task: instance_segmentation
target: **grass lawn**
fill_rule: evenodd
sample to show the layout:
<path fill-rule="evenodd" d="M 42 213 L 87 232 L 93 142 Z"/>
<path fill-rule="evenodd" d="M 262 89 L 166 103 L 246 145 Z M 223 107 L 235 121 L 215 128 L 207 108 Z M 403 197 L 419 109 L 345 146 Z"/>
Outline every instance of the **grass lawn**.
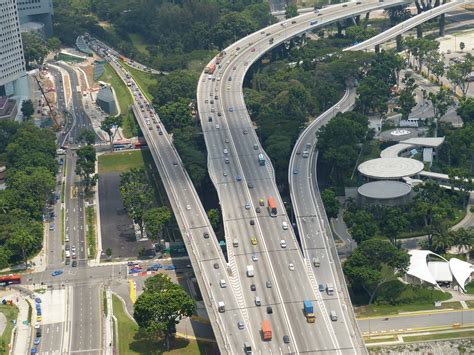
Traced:
<path fill-rule="evenodd" d="M 99 173 L 118 172 L 124 172 L 130 170 L 134 168 L 140 168 L 144 167 L 144 151 L 138 150 L 134 150 L 132 151 L 128 151 L 108 153 L 100 155 L 98 163 L 99 167 Z"/>
<path fill-rule="evenodd" d="M 474 308 L 474 301 L 465 301 L 469 308 Z"/>
<path fill-rule="evenodd" d="M 124 62 L 120 63 L 128 70 L 136 82 L 144 93 L 148 100 L 153 100 L 153 96 L 151 95 L 149 90 L 150 86 L 156 85 L 157 81 L 157 75 L 149 73 L 144 72 L 136 69 L 130 66 Z"/>
<path fill-rule="evenodd" d="M 171 351 L 164 351 L 164 340 L 157 338 L 153 339 L 146 335 L 141 334 L 137 324 L 128 317 L 123 308 L 123 304 L 117 296 L 113 294 L 113 313 L 117 319 L 118 329 L 118 345 L 119 353 L 131 355 L 137 354 L 196 354 L 209 353 L 214 349 L 215 345 L 211 343 L 199 342 L 182 338 L 175 338 L 171 340 Z"/>
<path fill-rule="evenodd" d="M 0 354 L 8 354 L 9 350 L 9 344 L 10 344 L 13 327 L 13 320 L 17 320 L 18 314 L 18 308 L 13 305 L 4 305 L 0 304 L 0 313 L 2 313 L 6 316 L 7 322 L 5 329 L 0 339 Z"/>
<path fill-rule="evenodd" d="M 96 256 L 96 215 L 94 206 L 90 206 L 86 208 L 86 215 L 87 233 L 86 231 L 87 237 L 87 245 L 88 257 L 89 259 L 97 257 Z"/>
<path fill-rule="evenodd" d="M 381 337 L 372 337 L 364 338 L 364 341 L 366 344 L 377 343 L 389 342 L 398 340 L 398 337 L 394 336 L 385 336 Z"/>
<path fill-rule="evenodd" d="M 133 100 L 131 94 L 128 89 L 128 88 L 125 84 L 116 73 L 109 63 L 106 63 L 104 72 L 99 79 L 101 81 L 107 82 L 111 84 L 119 101 L 119 104 L 121 112 L 124 116 L 128 111 L 128 106 L 132 104 Z"/>
<path fill-rule="evenodd" d="M 399 305 L 391 306 L 393 305 L 375 305 L 356 307 L 356 318 L 373 317 L 385 316 L 392 315 L 396 315 L 402 312 L 411 312 L 431 310 L 440 309 L 461 309 L 462 307 L 459 302 L 449 302 L 445 303 L 442 303 L 440 307 L 435 308 L 433 303 L 427 303 Z"/>
<path fill-rule="evenodd" d="M 145 55 L 149 56 L 150 54 L 146 47 L 148 47 L 147 46 L 146 42 L 145 44 L 142 38 L 139 34 L 131 33 L 127 35 L 128 36 L 134 47 L 141 53 Z"/>
<path fill-rule="evenodd" d="M 464 330 L 466 331 L 449 332 L 443 333 L 414 336 L 403 336 L 404 343 L 405 342 L 414 342 L 425 341 L 438 340 L 458 338 L 467 337 L 473 337 L 474 335 L 474 330 Z"/>
<path fill-rule="evenodd" d="M 470 294 L 474 294 L 474 282 L 472 281 L 466 285 L 465 288 L 467 293 Z"/>

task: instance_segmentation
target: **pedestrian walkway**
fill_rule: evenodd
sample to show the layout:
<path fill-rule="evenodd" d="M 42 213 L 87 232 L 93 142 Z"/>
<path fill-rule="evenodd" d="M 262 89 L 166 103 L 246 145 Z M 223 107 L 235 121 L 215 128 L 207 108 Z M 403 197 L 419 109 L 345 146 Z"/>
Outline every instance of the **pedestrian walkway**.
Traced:
<path fill-rule="evenodd" d="M 10 295 L 7 299 L 18 300 L 16 304 L 19 310 L 17 321 L 14 330 L 14 337 L 12 340 L 13 345 L 10 353 L 14 355 L 17 354 L 28 354 L 32 328 L 28 320 L 29 306 L 27 301 L 18 292 L 14 291 Z"/>

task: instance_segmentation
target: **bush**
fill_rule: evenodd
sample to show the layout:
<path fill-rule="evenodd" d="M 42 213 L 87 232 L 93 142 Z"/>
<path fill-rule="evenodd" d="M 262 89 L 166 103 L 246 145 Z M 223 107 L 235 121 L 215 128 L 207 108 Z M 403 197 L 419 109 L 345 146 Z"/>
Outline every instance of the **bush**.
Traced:
<path fill-rule="evenodd" d="M 448 300 L 452 296 L 448 293 L 444 293 L 441 291 L 416 285 L 408 285 L 404 284 L 398 280 L 392 280 L 382 285 L 379 290 L 375 299 L 375 303 L 380 305 L 384 304 L 395 305 L 421 303 L 433 303 L 436 301 Z"/>

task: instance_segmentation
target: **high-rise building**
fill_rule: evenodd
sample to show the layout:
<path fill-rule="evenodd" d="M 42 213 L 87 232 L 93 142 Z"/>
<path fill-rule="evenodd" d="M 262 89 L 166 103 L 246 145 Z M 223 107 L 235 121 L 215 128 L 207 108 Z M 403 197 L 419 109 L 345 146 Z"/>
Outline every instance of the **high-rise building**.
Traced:
<path fill-rule="evenodd" d="M 26 72 L 20 29 L 17 5 L 16 0 L 0 0 L 0 96 L 9 96 L 13 95 L 20 90 L 19 86 L 24 84 Z"/>
<path fill-rule="evenodd" d="M 52 0 L 17 0 L 18 4 L 18 11 L 20 23 L 22 31 L 35 32 L 42 31 L 42 35 L 47 38 L 52 36 L 52 23 L 53 5 Z"/>

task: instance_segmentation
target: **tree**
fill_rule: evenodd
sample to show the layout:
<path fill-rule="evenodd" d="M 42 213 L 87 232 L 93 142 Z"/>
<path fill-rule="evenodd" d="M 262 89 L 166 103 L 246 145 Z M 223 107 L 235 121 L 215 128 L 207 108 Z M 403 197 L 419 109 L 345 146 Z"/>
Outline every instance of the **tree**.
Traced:
<path fill-rule="evenodd" d="M 459 230 L 449 232 L 451 236 L 453 241 L 452 245 L 454 245 L 460 250 L 465 250 L 468 255 L 470 251 L 474 244 L 474 231 L 473 229 L 469 229 L 467 230 L 463 228 L 457 229 Z"/>
<path fill-rule="evenodd" d="M 78 136 L 78 141 L 80 142 L 84 142 L 89 145 L 93 145 L 95 142 L 95 140 L 96 136 L 94 131 L 89 129 L 84 128 L 80 130 Z"/>
<path fill-rule="evenodd" d="M 356 42 L 361 42 L 375 35 L 376 34 L 376 30 L 370 27 L 366 27 L 362 25 L 353 25 L 355 26 L 350 26 L 345 29 L 345 31 L 346 37 Z"/>
<path fill-rule="evenodd" d="M 389 8 L 383 11 L 389 16 L 391 26 L 393 26 L 410 18 L 411 16 L 409 9 L 407 9 L 407 5 L 399 5 L 401 6 L 396 6 Z"/>
<path fill-rule="evenodd" d="M 445 115 L 449 107 L 454 104 L 454 101 L 449 90 L 445 89 L 446 88 L 442 88 L 436 93 L 431 92 L 428 94 L 428 98 L 432 104 L 433 109 L 434 113 L 434 117 L 436 126 L 435 135 L 437 135 L 438 121 L 441 117 Z"/>
<path fill-rule="evenodd" d="M 213 35 L 214 40 L 213 42 L 218 45 L 219 48 L 223 48 L 229 44 L 255 31 L 256 27 L 254 23 L 249 19 L 242 14 L 235 12 L 231 12 L 222 16 L 214 28 Z"/>
<path fill-rule="evenodd" d="M 0 247 L 0 269 L 3 269 L 9 266 L 9 260 L 11 256 L 11 253 L 9 249 L 5 247 Z"/>
<path fill-rule="evenodd" d="M 474 99 L 469 97 L 468 97 L 461 100 L 461 104 L 459 108 L 457 109 L 457 113 L 462 119 L 465 124 L 473 124 L 474 122 Z"/>
<path fill-rule="evenodd" d="M 167 129 L 171 130 L 175 128 L 182 128 L 193 124 L 191 113 L 188 100 L 184 98 L 180 98 L 177 102 L 171 102 L 160 107 L 159 110 L 160 117 L 162 121 Z"/>
<path fill-rule="evenodd" d="M 34 64 L 38 65 L 42 65 L 45 58 L 48 52 L 48 49 L 42 39 L 37 36 L 27 32 L 21 34 L 22 38 L 23 48 L 24 55 L 27 68 L 31 69 Z"/>
<path fill-rule="evenodd" d="M 95 148 L 91 145 L 86 145 L 86 146 L 79 148 L 76 153 L 77 155 L 76 168 L 75 170 L 76 174 L 80 176 L 84 185 L 85 191 L 89 191 L 91 187 L 95 186 L 98 176 L 95 172 L 96 154 Z"/>
<path fill-rule="evenodd" d="M 346 223 L 349 228 L 349 231 L 352 237 L 358 244 L 366 240 L 373 238 L 378 230 L 376 221 L 373 215 L 365 210 L 358 209 L 354 212 L 346 211 L 344 215 L 344 219 Z"/>
<path fill-rule="evenodd" d="M 392 243 L 395 247 L 397 244 L 397 242 L 400 235 L 408 226 L 408 222 L 401 212 L 398 208 L 385 208 L 384 211 L 384 218 L 383 216 L 384 223 L 380 224 L 381 231 Z"/>
<path fill-rule="evenodd" d="M 111 150 L 113 149 L 113 141 L 119 127 L 122 125 L 123 121 L 122 116 L 107 116 L 101 123 L 101 129 L 106 132 L 109 138 L 109 139 Z"/>
<path fill-rule="evenodd" d="M 410 36 L 406 38 L 403 42 L 409 53 L 409 54 L 414 56 L 418 61 L 418 71 L 421 72 L 425 60 L 430 52 L 435 50 L 437 51 L 439 47 L 439 42 L 428 39 L 422 38 L 415 38 Z"/>
<path fill-rule="evenodd" d="M 353 288 L 361 288 L 366 292 L 369 297 L 369 304 L 372 303 L 380 286 L 399 275 L 403 275 L 409 267 L 409 256 L 406 251 L 397 248 L 387 241 L 376 239 L 371 239 L 361 242 L 352 255 L 346 261 L 343 265 L 344 272 Z"/>
<path fill-rule="evenodd" d="M 220 214 L 218 210 L 216 209 L 210 209 L 207 213 L 209 219 L 212 227 L 216 230 L 219 225 L 220 221 Z"/>
<path fill-rule="evenodd" d="M 453 64 L 449 66 L 447 73 L 447 77 L 451 82 L 454 89 L 458 86 L 465 97 L 469 88 L 470 81 L 467 80 L 469 75 L 471 74 L 474 63 L 474 58 L 469 52 L 464 56 L 464 60 L 460 63 Z"/>
<path fill-rule="evenodd" d="M 415 79 L 409 74 L 407 73 L 402 81 L 405 85 L 401 91 L 399 96 L 399 100 L 400 110 L 402 115 L 402 119 L 407 120 L 414 106 L 416 106 L 415 95 L 415 90 L 417 86 L 415 83 Z"/>
<path fill-rule="evenodd" d="M 436 79 L 438 83 L 440 82 L 440 78 L 444 75 L 445 71 L 444 62 L 444 56 L 443 56 L 436 62 L 431 65 L 432 74 L 436 76 Z"/>
<path fill-rule="evenodd" d="M 8 247 L 17 252 L 21 254 L 24 263 L 26 267 L 29 253 L 34 249 L 35 245 L 35 239 L 27 230 L 23 228 L 19 228 L 7 242 Z"/>
<path fill-rule="evenodd" d="M 47 41 L 47 46 L 49 50 L 55 52 L 55 53 L 60 51 L 61 46 L 61 41 L 56 37 L 50 37 Z"/>
<path fill-rule="evenodd" d="M 459 47 L 460 45 L 460 50 L 463 51 L 465 47 L 465 43 L 464 42 L 460 42 Z"/>
<path fill-rule="evenodd" d="M 340 206 L 340 203 L 333 189 L 325 189 L 321 194 L 321 196 L 325 209 L 328 218 L 336 218 L 338 215 L 339 210 Z"/>
<path fill-rule="evenodd" d="M 285 12 L 285 18 L 288 19 L 293 17 L 298 16 L 298 10 L 296 5 L 292 4 L 288 4 L 286 7 Z"/>
<path fill-rule="evenodd" d="M 121 179 L 120 184 L 120 193 L 122 201 L 129 215 L 133 222 L 139 225 L 141 234 L 143 237 L 144 219 L 145 212 L 152 206 L 152 191 L 146 174 L 144 169 L 138 169 L 134 168 L 128 172 L 122 173 L 120 176 Z"/>
<path fill-rule="evenodd" d="M 163 229 L 170 221 L 172 217 L 171 211 L 166 207 L 161 207 L 159 208 L 155 208 L 149 209 L 144 213 L 143 218 L 144 223 L 147 233 L 152 241 L 156 241 L 162 238 Z"/>
<path fill-rule="evenodd" d="M 28 120 L 29 119 L 30 119 L 34 112 L 33 102 L 29 99 L 22 102 L 21 111 L 23 115 L 24 119 Z"/>
<path fill-rule="evenodd" d="M 145 291 L 154 292 L 161 292 L 172 288 L 177 286 L 179 286 L 174 283 L 173 283 L 171 279 L 168 275 L 162 274 L 157 274 L 152 277 L 145 279 Z"/>
<path fill-rule="evenodd" d="M 192 316 L 196 309 L 195 301 L 187 294 L 181 286 L 174 284 L 171 285 L 165 281 L 168 286 L 167 288 L 154 288 L 150 290 L 146 289 L 138 298 L 134 306 L 134 318 L 141 329 L 150 334 L 164 333 L 168 351 L 169 349 L 169 335 L 182 318 Z"/>

